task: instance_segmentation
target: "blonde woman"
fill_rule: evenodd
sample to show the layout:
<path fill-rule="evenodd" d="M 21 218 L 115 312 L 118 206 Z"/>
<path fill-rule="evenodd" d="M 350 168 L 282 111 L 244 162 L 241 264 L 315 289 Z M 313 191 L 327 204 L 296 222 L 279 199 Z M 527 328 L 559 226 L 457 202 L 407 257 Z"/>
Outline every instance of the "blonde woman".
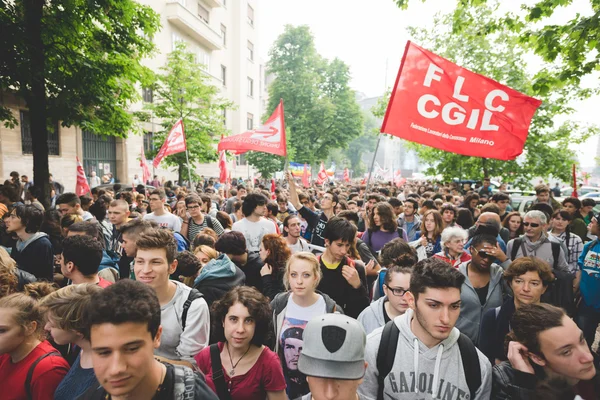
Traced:
<path fill-rule="evenodd" d="M 46 315 L 45 330 L 50 333 L 55 343 L 59 345 L 75 345 L 81 349 L 69 371 L 59 385 L 54 393 L 54 400 L 67 400 L 77 398 L 82 395 L 93 385 L 99 385 L 93 370 L 91 345 L 84 320 L 85 313 L 91 302 L 92 294 L 104 290 L 97 285 L 93 284 L 82 284 L 78 285 L 70 285 L 52 293 L 42 299 L 41 303 Z"/>
<path fill-rule="evenodd" d="M 17 291 L 23 291 L 26 284 L 32 283 L 37 281 L 37 279 L 34 275 L 27 272 L 18 268 L 15 260 L 11 258 L 7 251 L 4 247 L 0 246 L 0 272 L 6 272 L 16 276 L 18 282 Z"/>
<path fill-rule="evenodd" d="M 299 371 L 297 366 L 300 352 L 303 346 L 303 332 L 308 321 L 323 314 L 343 311 L 329 296 L 316 290 L 322 277 L 322 273 L 319 262 L 316 256 L 309 252 L 300 252 L 291 256 L 286 265 L 283 276 L 283 282 L 286 292 L 279 293 L 270 304 L 273 310 L 273 322 L 276 342 L 275 349 L 281 360 L 287 385 L 287 395 L 291 400 L 308 394 L 310 390 L 305 376 Z"/>

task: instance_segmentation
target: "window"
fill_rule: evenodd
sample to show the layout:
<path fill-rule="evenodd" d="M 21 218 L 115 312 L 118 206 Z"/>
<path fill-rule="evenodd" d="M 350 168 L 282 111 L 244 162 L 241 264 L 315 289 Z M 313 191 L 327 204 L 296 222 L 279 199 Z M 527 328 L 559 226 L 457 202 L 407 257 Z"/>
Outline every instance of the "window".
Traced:
<path fill-rule="evenodd" d="M 226 66 L 222 65 L 221 66 L 221 78 L 223 86 L 225 87 L 227 82 L 226 78 L 227 76 L 227 70 Z"/>
<path fill-rule="evenodd" d="M 252 42 L 248 41 L 247 43 L 248 55 L 248 59 L 253 61 L 254 59 L 254 47 Z"/>
<path fill-rule="evenodd" d="M 197 62 L 203 66 L 201 67 L 204 71 L 208 71 L 209 70 L 210 62 L 210 54 L 206 51 L 202 49 L 199 49 L 198 52 L 197 58 Z"/>
<path fill-rule="evenodd" d="M 181 42 L 182 43 L 184 42 L 182 38 L 177 33 L 173 32 L 172 35 L 172 49 L 173 51 L 176 50 L 177 44 Z"/>
<path fill-rule="evenodd" d="M 248 77 L 248 91 L 247 95 L 251 97 L 253 97 L 253 79 L 252 79 Z"/>
<path fill-rule="evenodd" d="M 144 151 L 146 154 L 154 150 L 153 137 L 155 135 L 151 132 L 145 132 L 143 136 L 143 145 Z"/>
<path fill-rule="evenodd" d="M 247 128 L 248 130 L 252 130 L 254 127 L 253 118 L 253 114 L 249 113 L 247 115 Z"/>
<path fill-rule="evenodd" d="M 227 30 L 225 25 L 221 24 L 221 29 L 222 43 L 225 48 L 227 45 Z"/>
<path fill-rule="evenodd" d="M 20 113 L 20 121 L 22 145 L 22 154 L 33 154 L 29 111 L 22 110 Z M 59 127 L 57 122 L 48 129 L 48 155 L 59 155 Z"/>
<path fill-rule="evenodd" d="M 148 103 L 153 103 L 153 90 L 150 88 L 143 88 L 142 91 L 143 102 Z"/>
<path fill-rule="evenodd" d="M 228 125 L 227 124 L 227 113 L 226 109 L 223 109 L 222 112 L 222 121 L 224 126 Z"/>
<path fill-rule="evenodd" d="M 198 3 L 198 17 L 206 23 L 208 24 L 209 22 L 209 11 L 200 3 Z"/>
<path fill-rule="evenodd" d="M 248 3 L 247 9 L 247 13 L 248 23 L 252 26 L 254 26 L 254 9 Z"/>

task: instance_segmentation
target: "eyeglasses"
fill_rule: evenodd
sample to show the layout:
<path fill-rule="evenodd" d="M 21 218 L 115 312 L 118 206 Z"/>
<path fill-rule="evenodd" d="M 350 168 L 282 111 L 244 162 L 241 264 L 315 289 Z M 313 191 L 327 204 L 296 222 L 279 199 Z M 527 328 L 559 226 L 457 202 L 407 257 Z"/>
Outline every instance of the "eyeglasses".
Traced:
<path fill-rule="evenodd" d="M 480 258 L 493 258 L 493 256 L 485 251 L 483 250 L 481 250 L 477 253 Z"/>
<path fill-rule="evenodd" d="M 192 210 L 200 208 L 201 207 L 197 205 L 195 206 L 188 206 L 187 208 L 188 210 Z"/>
<path fill-rule="evenodd" d="M 385 286 L 396 296 L 400 296 L 398 297 L 404 296 L 404 294 L 410 291 L 409 289 L 397 288 L 393 288 L 386 285 Z"/>
<path fill-rule="evenodd" d="M 531 226 L 532 228 L 536 228 L 540 226 L 540 224 L 538 223 L 534 223 L 524 222 L 521 224 L 525 227 Z"/>

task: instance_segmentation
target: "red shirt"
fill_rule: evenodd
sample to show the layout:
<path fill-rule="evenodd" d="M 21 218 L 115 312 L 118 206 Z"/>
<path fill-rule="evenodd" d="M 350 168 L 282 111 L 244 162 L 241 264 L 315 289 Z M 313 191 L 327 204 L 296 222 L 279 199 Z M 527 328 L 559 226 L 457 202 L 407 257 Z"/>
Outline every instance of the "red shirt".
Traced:
<path fill-rule="evenodd" d="M 267 396 L 267 392 L 276 392 L 285 390 L 286 386 L 285 380 L 279 358 L 276 353 L 265 347 L 256 362 L 246 374 L 242 375 L 237 375 L 232 378 L 228 376 L 227 368 L 223 368 L 224 376 L 227 387 L 230 388 L 230 392 L 232 400 L 264 400 Z M 205 347 L 195 358 L 199 369 L 205 374 L 206 382 L 216 394 L 216 389 L 212 379 L 212 375 L 210 351 L 210 347 Z M 218 342 L 219 351 L 223 350 L 224 343 Z"/>
<path fill-rule="evenodd" d="M 27 398 L 25 387 L 25 383 L 28 372 L 33 363 L 40 357 L 45 354 L 58 351 L 48 342 L 44 341 L 37 346 L 33 351 L 22 360 L 16 363 L 12 362 L 9 354 L 4 354 L 0 356 L 0 386 L 2 393 L 0 397 L 4 400 L 19 400 Z M 61 355 L 49 356 L 40 361 L 35 368 L 31 380 L 31 390 L 32 398 L 38 400 L 52 400 L 56 389 L 69 370 L 69 364 Z"/>
<path fill-rule="evenodd" d="M 102 288 L 105 288 L 113 284 L 113 282 L 108 281 L 104 279 L 101 277 L 99 277 L 99 282 L 96 284 Z"/>

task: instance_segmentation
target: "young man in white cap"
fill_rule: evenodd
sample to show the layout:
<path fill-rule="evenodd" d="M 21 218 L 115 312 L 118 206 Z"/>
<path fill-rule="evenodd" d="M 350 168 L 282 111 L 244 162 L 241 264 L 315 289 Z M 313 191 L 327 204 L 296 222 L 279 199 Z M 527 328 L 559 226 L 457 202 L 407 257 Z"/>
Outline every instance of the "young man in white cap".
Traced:
<path fill-rule="evenodd" d="M 311 392 L 300 399 L 302 400 L 371 400 L 371 398 L 358 394 L 358 386 L 362 383 L 367 365 L 364 358 L 365 353 L 366 335 L 362 327 L 357 320 L 341 314 L 326 314 L 310 320 L 305 328 L 303 336 L 304 340 L 303 347 L 298 363 L 298 369 L 307 376 L 308 384 Z"/>

